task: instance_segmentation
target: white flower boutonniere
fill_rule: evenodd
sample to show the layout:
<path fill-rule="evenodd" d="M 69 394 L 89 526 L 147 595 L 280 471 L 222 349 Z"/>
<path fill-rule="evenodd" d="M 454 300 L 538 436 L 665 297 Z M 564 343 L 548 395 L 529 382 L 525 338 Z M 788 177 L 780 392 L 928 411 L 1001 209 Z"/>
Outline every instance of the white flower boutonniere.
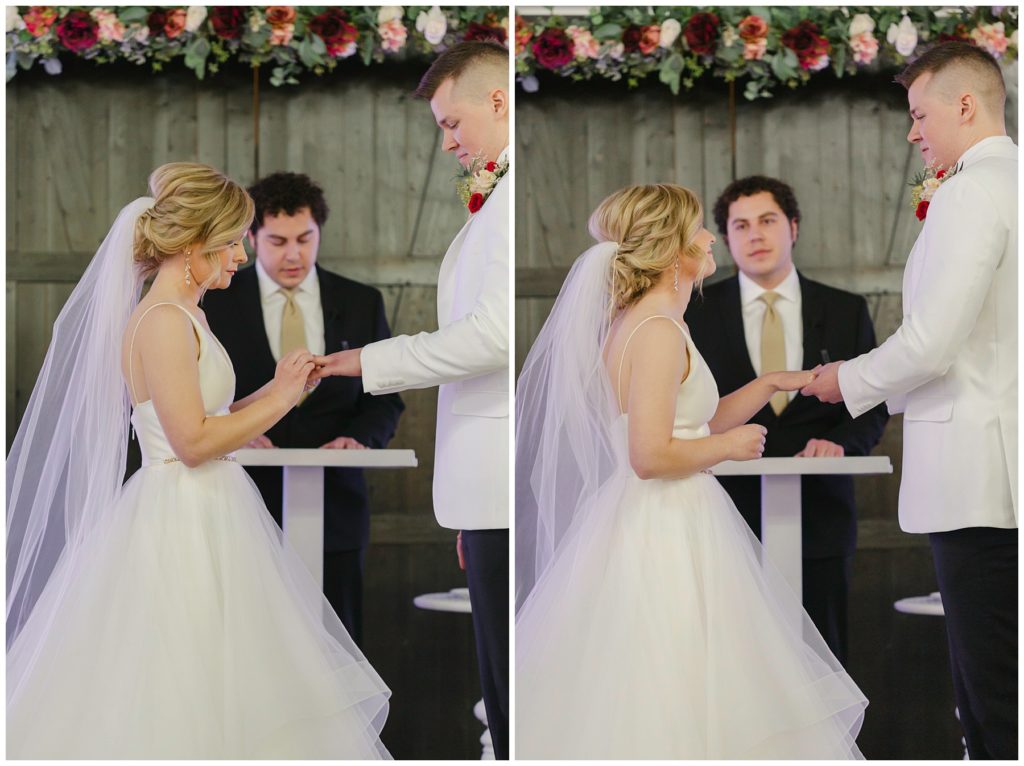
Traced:
<path fill-rule="evenodd" d="M 478 212 L 499 181 L 508 171 L 509 165 L 507 160 L 500 163 L 493 161 L 484 161 L 479 158 L 474 158 L 469 167 L 463 169 L 456 179 L 456 185 L 460 198 L 471 214 Z"/>

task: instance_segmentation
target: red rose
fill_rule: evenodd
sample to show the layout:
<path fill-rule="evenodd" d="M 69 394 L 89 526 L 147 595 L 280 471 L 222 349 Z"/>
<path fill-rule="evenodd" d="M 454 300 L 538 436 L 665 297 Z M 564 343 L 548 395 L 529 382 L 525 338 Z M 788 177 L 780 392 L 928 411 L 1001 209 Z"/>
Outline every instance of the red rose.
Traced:
<path fill-rule="evenodd" d="M 767 36 L 768 28 L 768 24 L 762 17 L 755 15 L 750 15 L 741 20 L 738 26 L 737 30 L 740 37 L 745 42 L 755 42 Z"/>
<path fill-rule="evenodd" d="M 97 43 L 98 38 L 97 25 L 86 11 L 72 10 L 56 24 L 56 34 L 60 41 L 68 50 L 77 53 L 87 50 Z"/>
<path fill-rule="evenodd" d="M 470 41 L 475 40 L 493 40 L 504 45 L 507 38 L 506 30 L 500 26 L 490 26 L 475 22 L 470 22 L 462 40 Z"/>
<path fill-rule="evenodd" d="M 925 220 L 927 212 L 929 205 L 929 201 L 922 200 L 918 205 L 916 211 L 916 217 L 921 221 Z"/>
<path fill-rule="evenodd" d="M 151 12 L 147 18 L 147 24 L 151 37 L 163 33 L 167 16 L 164 10 L 157 9 Z"/>
<path fill-rule="evenodd" d="M 40 37 L 46 34 L 57 20 L 57 13 L 54 8 L 46 6 L 32 6 L 24 16 L 23 20 L 28 30 L 33 37 Z"/>
<path fill-rule="evenodd" d="M 699 55 L 710 55 L 714 53 L 719 35 L 719 19 L 715 13 L 700 12 L 693 15 L 688 21 L 684 30 L 684 36 L 691 51 Z"/>
<path fill-rule="evenodd" d="M 168 38 L 173 39 L 181 35 L 184 31 L 187 17 L 185 8 L 176 8 L 167 13 L 164 28 L 164 32 Z"/>
<path fill-rule="evenodd" d="M 563 30 L 551 28 L 544 31 L 533 43 L 532 50 L 539 65 L 550 70 L 556 70 L 570 63 L 574 56 L 574 47 L 572 41 Z"/>
<path fill-rule="evenodd" d="M 937 43 L 956 41 L 963 42 L 967 42 L 973 45 L 976 44 L 974 40 L 967 29 L 966 24 L 957 24 L 952 34 L 944 33 L 938 34 Z"/>
<path fill-rule="evenodd" d="M 485 166 L 485 170 L 489 172 L 493 172 L 496 170 L 497 166 L 496 162 L 492 161 L 488 161 Z"/>
<path fill-rule="evenodd" d="M 516 51 L 517 54 L 525 50 L 527 45 L 532 37 L 532 32 L 529 25 L 517 14 L 515 24 L 515 29 Z"/>
<path fill-rule="evenodd" d="M 938 170 L 935 177 L 938 179 L 942 179 L 946 174 L 946 169 L 941 169 L 939 170 Z"/>
<path fill-rule="evenodd" d="M 353 24 L 349 23 L 347 14 L 336 7 L 331 8 L 311 19 L 308 25 L 309 31 L 321 37 L 326 45 L 328 54 L 334 57 L 348 53 L 351 45 L 358 41 L 358 30 Z"/>
<path fill-rule="evenodd" d="M 807 69 L 819 62 L 822 56 L 828 55 L 831 51 L 831 46 L 827 39 L 821 35 L 818 26 L 811 21 L 803 20 L 795 27 L 787 31 L 782 38 L 782 44 L 795 52 L 802 68 Z"/>
<path fill-rule="evenodd" d="M 245 18 L 243 8 L 235 6 L 219 6 L 211 8 L 209 16 L 214 31 L 221 39 L 237 39 L 242 35 Z"/>
<path fill-rule="evenodd" d="M 472 194 L 467 205 L 470 213 L 475 213 L 480 210 L 484 202 L 484 196 L 479 192 Z"/>
<path fill-rule="evenodd" d="M 622 40 L 625 52 L 630 53 L 639 51 L 641 41 L 643 38 L 643 31 L 640 26 L 632 25 L 627 28 L 623 34 Z"/>
<path fill-rule="evenodd" d="M 639 44 L 639 49 L 643 54 L 648 55 L 657 49 L 660 38 L 660 27 L 656 25 L 642 26 L 642 35 Z"/>

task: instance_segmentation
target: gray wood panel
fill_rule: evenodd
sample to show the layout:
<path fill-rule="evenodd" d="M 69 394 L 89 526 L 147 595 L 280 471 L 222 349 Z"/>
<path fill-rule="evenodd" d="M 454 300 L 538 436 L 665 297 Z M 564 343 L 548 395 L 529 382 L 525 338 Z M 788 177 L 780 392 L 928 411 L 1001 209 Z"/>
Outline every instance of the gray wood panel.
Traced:
<path fill-rule="evenodd" d="M 92 71 L 59 77 L 21 76 L 7 86 L 7 445 L 11 443 L 45 353 L 54 320 L 122 205 L 146 192 L 146 177 L 161 163 L 174 160 L 202 161 L 219 167 L 244 184 L 256 180 L 251 75 L 225 74 L 204 84 L 185 72 L 147 78 L 139 73 L 98 74 Z M 408 96 L 422 74 L 415 68 L 394 68 L 383 74 L 313 80 L 298 88 L 261 88 L 259 160 L 262 174 L 282 169 L 308 173 L 323 186 L 332 213 L 323 231 L 319 261 L 327 268 L 381 288 L 394 334 L 436 329 L 436 275 L 447 245 L 466 220 L 452 182 L 458 168 L 453 156 L 443 155 L 429 106 Z M 367 654 L 393 692 L 391 713 L 383 738 L 397 758 L 478 758 L 481 728 L 471 711 L 480 694 L 470 616 L 427 613 L 413 607 L 413 596 L 466 585 L 455 558 L 453 531 L 440 529 L 433 518 L 431 494 L 437 390 L 403 393 L 407 408 L 391 447 L 415 449 L 421 465 L 417 470 L 368 471 L 373 518 L 366 570 L 364 634 Z"/>

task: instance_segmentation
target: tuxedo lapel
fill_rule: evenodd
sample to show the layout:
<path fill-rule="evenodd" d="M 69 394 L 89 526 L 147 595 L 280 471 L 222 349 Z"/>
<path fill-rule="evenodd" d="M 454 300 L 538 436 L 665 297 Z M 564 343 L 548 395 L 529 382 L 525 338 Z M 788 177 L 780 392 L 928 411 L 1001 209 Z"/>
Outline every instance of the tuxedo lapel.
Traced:
<path fill-rule="evenodd" d="M 437 299 L 438 319 L 438 326 L 443 327 L 451 322 L 454 303 L 455 275 L 461 248 L 474 219 L 472 214 L 450 244 L 439 270 Z"/>

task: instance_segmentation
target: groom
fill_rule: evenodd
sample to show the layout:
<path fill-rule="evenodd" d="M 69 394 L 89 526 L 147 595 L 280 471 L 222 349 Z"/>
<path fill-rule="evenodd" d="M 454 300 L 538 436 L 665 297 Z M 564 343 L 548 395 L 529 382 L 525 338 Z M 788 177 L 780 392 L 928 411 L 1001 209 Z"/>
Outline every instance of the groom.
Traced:
<path fill-rule="evenodd" d="M 955 696 L 971 760 L 1017 758 L 1017 148 L 1004 130 L 1005 87 L 999 66 L 989 54 L 967 43 L 938 44 L 907 67 L 896 80 L 906 87 L 913 124 L 907 139 L 919 147 L 924 163 L 948 170 L 931 200 L 921 232 L 908 259 L 903 284 L 903 323 L 889 339 L 869 354 L 819 367 L 819 377 L 802 392 L 827 402 L 844 401 L 853 417 L 886 400 L 891 412 L 904 412 L 904 459 L 899 508 L 901 526 L 906 532 L 929 533 L 948 634 Z"/>
<path fill-rule="evenodd" d="M 442 526 L 459 530 L 468 581 L 484 701 L 496 758 L 508 759 L 509 585 L 508 581 L 509 303 L 509 178 L 500 175 L 507 157 L 509 126 L 509 51 L 493 42 L 462 42 L 441 53 L 422 79 L 414 95 L 427 100 L 443 135 L 442 150 L 454 153 L 465 170 L 477 170 L 482 163 L 496 170 L 478 172 L 467 202 L 469 218 L 448 249 L 438 274 L 438 331 L 401 336 L 321 357 L 322 375 L 362 376 L 365 392 L 384 394 L 415 388 L 439 387 L 433 495 L 436 518 Z"/>

